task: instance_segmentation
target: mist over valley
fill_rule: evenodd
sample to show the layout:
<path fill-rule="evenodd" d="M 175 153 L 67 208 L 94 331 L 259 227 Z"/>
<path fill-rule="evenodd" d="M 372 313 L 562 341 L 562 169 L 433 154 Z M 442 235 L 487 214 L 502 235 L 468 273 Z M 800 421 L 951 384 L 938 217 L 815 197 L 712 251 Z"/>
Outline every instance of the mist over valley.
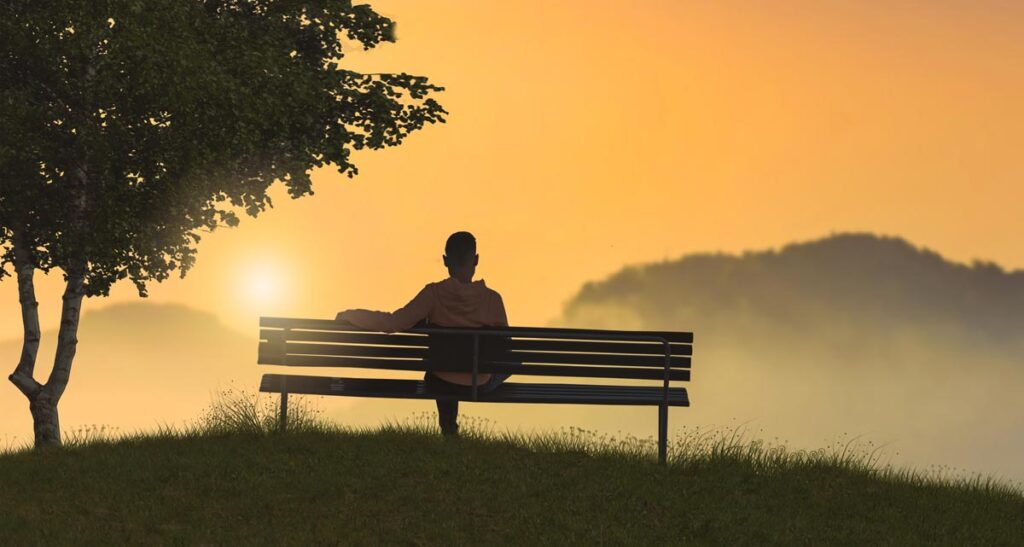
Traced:
<path fill-rule="evenodd" d="M 750 434 L 801 449 L 820 448 L 857 437 L 883 447 L 888 461 L 920 467 L 939 465 L 1024 480 L 1024 409 L 1017 397 L 1024 389 L 1024 271 L 1006 271 L 992 263 L 957 264 L 900 239 L 863 234 L 841 234 L 818 240 L 739 255 L 703 253 L 651 264 L 629 266 L 606 279 L 588 283 L 566 304 L 564 312 L 552 325 L 601 328 L 686 330 L 695 332 L 694 376 L 688 385 L 692 407 L 671 410 L 670 431 L 742 426 Z M 240 333 L 225 326 L 210 313 L 182 305 L 138 302 L 85 310 L 71 383 L 61 404 L 62 429 L 72 430 L 95 424 L 129 430 L 184 423 L 199 416 L 214 395 L 225 388 L 256 393 L 260 374 L 282 370 L 256 365 L 258 329 Z M 465 405 L 461 413 L 469 419 L 491 420 L 494 427 L 526 430 L 580 427 L 611 435 L 654 435 L 656 412 L 648 408 L 542 405 Z M 431 402 L 333 397 L 309 399 L 330 419 L 349 425 L 375 425 L 387 420 L 402 420 L 436 411 Z M 31 438 L 31 424 L 25 399 L 10 385 L 0 397 L 0 445 L 20 444 Z M 44 377 L 52 361 L 56 332 L 43 332 L 37 376 Z M 410 377 L 407 373 L 337 368 L 337 375 Z M 13 364 L 20 352 L 21 340 L 0 342 L 0 357 Z M 290 369 L 297 374 L 325 374 L 323 369 Z"/>

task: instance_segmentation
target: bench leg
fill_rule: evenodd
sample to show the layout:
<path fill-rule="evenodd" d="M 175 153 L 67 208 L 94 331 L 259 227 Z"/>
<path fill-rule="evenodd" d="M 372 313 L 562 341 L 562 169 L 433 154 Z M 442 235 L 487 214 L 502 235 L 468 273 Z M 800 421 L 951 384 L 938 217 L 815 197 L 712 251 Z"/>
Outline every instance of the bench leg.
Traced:
<path fill-rule="evenodd" d="M 287 391 L 282 391 L 280 395 L 280 415 L 279 424 L 280 430 L 284 431 L 287 426 L 288 393 Z"/>
<path fill-rule="evenodd" d="M 658 435 L 659 437 L 658 445 L 659 455 L 659 463 L 666 464 L 667 456 L 667 434 L 668 412 L 668 405 L 659 405 Z"/>

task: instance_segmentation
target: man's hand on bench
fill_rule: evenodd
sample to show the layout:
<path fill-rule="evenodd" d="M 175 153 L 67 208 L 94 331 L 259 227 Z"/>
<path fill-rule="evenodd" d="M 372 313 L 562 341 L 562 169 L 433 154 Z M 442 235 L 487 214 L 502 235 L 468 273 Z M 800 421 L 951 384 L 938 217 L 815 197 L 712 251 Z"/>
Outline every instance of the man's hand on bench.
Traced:
<path fill-rule="evenodd" d="M 359 315 L 359 312 L 364 312 L 368 310 L 356 309 L 349 309 L 336 313 L 335 321 L 344 323 L 349 325 L 358 326 L 356 322 L 353 321 L 353 316 Z"/>

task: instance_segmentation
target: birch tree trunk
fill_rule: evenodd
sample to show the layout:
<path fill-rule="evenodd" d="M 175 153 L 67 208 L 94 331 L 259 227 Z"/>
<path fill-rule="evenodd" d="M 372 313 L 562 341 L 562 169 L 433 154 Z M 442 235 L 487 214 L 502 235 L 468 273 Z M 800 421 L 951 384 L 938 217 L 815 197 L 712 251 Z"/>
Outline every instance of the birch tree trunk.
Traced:
<path fill-rule="evenodd" d="M 35 269 L 29 256 L 29 251 L 24 235 L 17 230 L 12 237 L 15 267 L 23 325 L 23 344 L 20 358 L 14 372 L 9 376 L 9 380 L 31 401 L 36 397 L 42 387 L 33 377 L 41 335 L 38 316 L 38 304 L 35 298 L 33 277 Z"/>
<path fill-rule="evenodd" d="M 35 447 L 61 445 L 58 404 L 69 380 L 71 367 L 77 348 L 77 333 L 83 296 L 83 275 L 80 270 L 69 272 L 63 302 L 54 367 L 45 386 L 34 379 L 34 372 L 41 336 L 33 279 L 35 268 L 30 258 L 30 251 L 22 234 L 16 232 L 13 239 L 15 264 L 24 331 L 22 353 L 14 372 L 9 376 L 9 380 L 27 397 L 33 421 Z"/>
<path fill-rule="evenodd" d="M 77 337 L 83 292 L 83 275 L 79 272 L 69 272 L 64 296 L 54 365 L 48 380 L 36 397 L 30 404 L 34 425 L 35 447 L 41 447 L 61 444 L 61 439 L 57 406 L 70 378 L 71 367 L 76 353 L 78 341 Z"/>
<path fill-rule="evenodd" d="M 33 419 L 35 447 L 60 446 L 62 442 L 59 421 L 58 404 L 67 386 L 78 343 L 77 335 L 82 301 L 84 297 L 84 283 L 86 268 L 84 253 L 86 234 L 84 221 L 88 204 L 88 195 L 90 183 L 86 162 L 78 161 L 74 169 L 77 194 L 70 219 L 70 234 L 76 253 L 69 258 L 65 266 L 66 287 L 64 292 L 54 365 L 46 382 L 30 402 L 30 411 Z M 85 158 L 81 141 L 76 141 L 73 147 L 73 158 Z M 89 80 L 95 75 L 96 67 L 90 63 L 88 70 Z"/>
<path fill-rule="evenodd" d="M 15 266 L 18 284 L 24 331 L 22 354 L 14 373 L 9 376 L 10 381 L 27 397 L 33 422 L 35 447 L 61 446 L 61 438 L 58 404 L 69 382 L 71 368 L 77 349 L 77 334 L 84 291 L 86 261 L 80 256 L 71 259 L 65 266 L 66 287 L 64 293 L 54 366 L 45 384 L 41 384 L 33 377 L 41 335 L 33 281 L 35 263 L 29 237 L 21 230 L 15 230 L 12 240 Z M 71 232 L 79 239 L 77 247 L 81 248 L 81 241 L 84 236 L 84 218 L 87 201 L 86 197 L 89 180 L 84 166 L 77 166 L 75 170 L 78 194 L 71 220 Z"/>

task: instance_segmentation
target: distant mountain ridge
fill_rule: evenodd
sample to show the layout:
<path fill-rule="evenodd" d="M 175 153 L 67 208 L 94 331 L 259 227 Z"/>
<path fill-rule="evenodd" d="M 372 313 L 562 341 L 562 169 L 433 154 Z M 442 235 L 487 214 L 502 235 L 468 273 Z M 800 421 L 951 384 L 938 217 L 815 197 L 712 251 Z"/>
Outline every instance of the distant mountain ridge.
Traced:
<path fill-rule="evenodd" d="M 142 336 L 160 337 L 160 332 L 176 335 L 187 333 L 190 337 L 207 333 L 221 339 L 240 337 L 240 334 L 227 327 L 212 313 L 176 303 L 125 302 L 112 304 L 98 309 L 86 309 L 82 315 L 79 334 L 80 343 L 88 344 L 90 338 L 98 334 L 103 336 L 104 340 Z M 42 332 L 43 342 L 56 337 L 57 329 L 49 329 Z M 0 348 L 12 343 L 21 344 L 21 338 L 0 340 Z"/>
<path fill-rule="evenodd" d="M 739 256 L 720 253 L 691 254 L 680 259 L 626 268 L 604 280 L 587 283 L 564 308 L 564 324 L 615 322 L 614 314 L 643 328 L 746 331 L 751 330 L 811 334 L 822 329 L 854 329 L 863 337 L 877 336 L 895 329 L 909 328 L 954 331 L 975 341 L 1013 343 L 1024 333 L 1024 271 L 1007 271 L 993 263 L 977 261 L 969 265 L 949 261 L 931 250 L 915 247 L 904 239 L 860 233 L 844 233 L 808 242 L 790 244 L 779 250 L 746 252 Z M 600 309 L 611 310 L 611 315 L 599 313 Z"/>
<path fill-rule="evenodd" d="M 68 388 L 60 404 L 62 425 L 73 428 L 85 424 L 109 424 L 124 428 L 151 427 L 160 420 L 171 421 L 196 417 L 209 401 L 213 392 L 232 383 L 243 389 L 255 391 L 259 372 L 256 365 L 257 333 L 246 336 L 225 326 L 211 313 L 180 304 L 132 302 L 115 304 L 83 313 L 78 336 L 79 342 Z M 27 436 L 31 426 L 24 398 L 10 384 L 0 388 L 0 440 L 6 435 Z M 53 363 L 57 331 L 53 329 L 43 332 L 37 360 L 36 377 L 44 381 Z M 20 354 L 22 341 L 18 339 L 0 340 L 0 360 L 13 366 Z"/>
<path fill-rule="evenodd" d="M 627 267 L 606 279 L 586 284 L 566 305 L 559 325 L 587 327 L 694 331 L 692 381 L 687 385 L 692 406 L 682 413 L 687 424 L 729 424 L 750 422 L 806 448 L 843 432 L 890 444 L 889 452 L 916 464 L 944 464 L 1024 479 L 1024 410 L 1019 401 L 1024 388 L 1024 271 L 1008 271 L 986 261 L 960 265 L 899 238 L 851 233 L 787 245 L 779 250 L 747 252 L 739 255 L 703 252 L 664 262 Z"/>

